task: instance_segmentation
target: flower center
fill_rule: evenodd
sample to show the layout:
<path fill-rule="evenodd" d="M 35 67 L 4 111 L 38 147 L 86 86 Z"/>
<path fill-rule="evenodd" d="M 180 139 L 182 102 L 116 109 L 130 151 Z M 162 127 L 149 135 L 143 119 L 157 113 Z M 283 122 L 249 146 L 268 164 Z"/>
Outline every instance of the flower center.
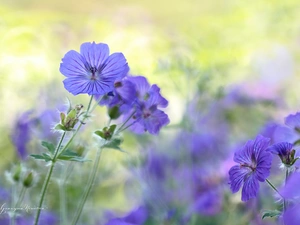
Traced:
<path fill-rule="evenodd" d="M 97 69 L 95 67 L 91 67 L 90 69 L 91 75 L 90 79 L 93 80 L 97 80 Z"/>
<path fill-rule="evenodd" d="M 253 171 L 257 170 L 256 169 L 256 166 L 255 165 L 251 165 L 244 163 L 246 164 L 240 164 L 241 167 L 247 167 L 251 169 Z"/>

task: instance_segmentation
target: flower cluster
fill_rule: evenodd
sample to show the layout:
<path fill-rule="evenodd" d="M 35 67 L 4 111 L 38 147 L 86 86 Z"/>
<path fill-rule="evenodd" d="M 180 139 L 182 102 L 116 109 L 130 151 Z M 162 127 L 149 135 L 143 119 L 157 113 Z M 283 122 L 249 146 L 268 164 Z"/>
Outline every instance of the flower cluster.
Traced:
<path fill-rule="evenodd" d="M 75 95 L 80 94 L 85 94 L 94 95 L 101 105 L 106 105 L 109 109 L 109 115 L 111 119 L 116 119 L 122 115 L 127 124 L 127 127 L 131 127 L 132 131 L 139 133 L 147 131 L 152 134 L 157 134 L 161 128 L 170 122 L 168 116 L 160 108 L 167 108 L 168 102 L 160 93 L 160 88 L 156 85 L 150 85 L 145 77 L 141 76 L 133 76 L 128 74 L 129 68 L 125 58 L 122 53 L 114 53 L 109 56 L 109 47 L 105 44 L 98 44 L 94 43 L 85 43 L 81 45 L 80 53 L 73 50 L 69 51 L 64 57 L 60 66 L 60 70 L 63 75 L 67 77 L 64 81 L 65 88 L 71 93 Z"/>

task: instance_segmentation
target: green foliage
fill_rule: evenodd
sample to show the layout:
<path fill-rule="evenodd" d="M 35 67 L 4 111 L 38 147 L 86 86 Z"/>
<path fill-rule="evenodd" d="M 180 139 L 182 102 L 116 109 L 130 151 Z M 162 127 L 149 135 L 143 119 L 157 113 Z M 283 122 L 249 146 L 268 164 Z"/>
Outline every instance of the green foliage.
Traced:
<path fill-rule="evenodd" d="M 91 161 L 89 160 L 88 160 L 83 157 L 82 157 L 77 153 L 67 149 L 58 156 L 57 159 L 67 161 L 75 161 L 80 162 Z"/>
<path fill-rule="evenodd" d="M 264 212 L 262 216 L 262 219 L 270 217 L 270 218 L 275 217 L 279 217 L 281 214 L 281 212 L 277 210 L 270 210 L 265 212 Z"/>

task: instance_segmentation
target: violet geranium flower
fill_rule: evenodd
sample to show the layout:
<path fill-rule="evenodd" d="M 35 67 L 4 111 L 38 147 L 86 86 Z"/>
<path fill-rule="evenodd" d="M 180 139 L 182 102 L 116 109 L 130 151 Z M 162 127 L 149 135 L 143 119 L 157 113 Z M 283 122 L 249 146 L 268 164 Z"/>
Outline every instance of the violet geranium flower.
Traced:
<path fill-rule="evenodd" d="M 94 42 L 92 43 L 83 43 L 80 48 L 80 53 L 73 50 L 66 53 L 60 65 L 60 72 L 67 77 L 63 82 L 66 89 L 67 90 L 74 95 L 85 93 L 92 95 L 103 95 L 114 90 L 114 83 L 116 79 L 121 79 L 128 73 L 129 69 L 126 59 L 122 53 L 114 53 L 109 56 L 109 49 L 108 45 L 101 43 L 97 44 Z"/>
<path fill-rule="evenodd" d="M 252 198 L 256 197 L 257 193 L 259 189 L 259 181 L 263 183 L 270 174 L 270 170 L 272 161 L 272 157 L 270 152 L 266 151 L 271 139 L 258 135 L 255 140 L 250 140 L 240 149 L 234 154 L 234 161 L 240 164 L 232 167 L 229 171 L 230 187 L 233 193 L 237 192 L 243 184 L 242 193 L 242 201 L 247 201 Z"/>
<path fill-rule="evenodd" d="M 147 131 L 151 134 L 158 134 L 161 128 L 166 125 L 170 122 L 168 115 L 158 108 L 164 108 L 168 106 L 168 102 L 160 93 L 160 88 L 155 84 L 151 86 L 150 85 L 145 77 L 141 76 L 134 76 L 127 78 L 135 85 L 136 95 L 136 99 L 134 104 L 135 108 L 135 112 L 131 120 L 132 124 L 131 129 L 136 133 L 142 133 Z"/>
<path fill-rule="evenodd" d="M 293 144 L 286 142 L 280 142 L 269 147 L 267 150 L 268 151 L 279 156 L 283 164 L 288 167 L 292 166 L 298 159 L 297 156 L 295 159 L 295 151 L 293 148 Z"/>

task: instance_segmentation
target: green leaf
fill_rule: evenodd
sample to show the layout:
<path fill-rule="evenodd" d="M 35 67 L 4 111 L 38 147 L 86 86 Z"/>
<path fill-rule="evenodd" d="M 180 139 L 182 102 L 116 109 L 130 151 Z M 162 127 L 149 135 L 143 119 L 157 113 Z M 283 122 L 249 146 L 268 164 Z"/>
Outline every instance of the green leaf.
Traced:
<path fill-rule="evenodd" d="M 277 210 L 269 210 L 265 212 L 264 212 L 262 216 L 262 220 L 263 219 L 267 217 L 272 217 L 270 218 L 275 217 L 279 217 L 281 214 L 281 212 Z"/>
<path fill-rule="evenodd" d="M 113 134 L 117 126 L 118 125 L 114 124 L 110 126 L 109 129 L 110 133 Z"/>
<path fill-rule="evenodd" d="M 55 148 L 55 146 L 51 143 L 44 141 L 43 142 L 42 140 L 41 145 L 47 149 L 50 153 L 54 154 Z"/>
<path fill-rule="evenodd" d="M 61 124 L 57 124 L 54 129 L 57 130 L 67 131 L 67 129 Z"/>
<path fill-rule="evenodd" d="M 91 161 L 86 159 L 85 159 L 75 152 L 72 151 L 67 149 L 66 151 L 65 151 L 57 157 L 57 159 L 67 161 L 75 161 L 80 162 Z"/>
<path fill-rule="evenodd" d="M 36 159 L 43 160 L 45 160 L 47 162 L 51 161 L 53 159 L 47 154 L 43 153 L 43 155 L 31 154 L 30 156 Z"/>
<path fill-rule="evenodd" d="M 95 131 L 94 133 L 104 139 L 105 139 L 104 133 L 100 130 Z"/>
<path fill-rule="evenodd" d="M 114 138 L 110 140 L 110 141 L 103 145 L 103 148 L 109 148 L 118 150 L 124 152 L 120 147 L 120 145 L 123 141 L 122 138 L 118 137 L 112 137 Z"/>

